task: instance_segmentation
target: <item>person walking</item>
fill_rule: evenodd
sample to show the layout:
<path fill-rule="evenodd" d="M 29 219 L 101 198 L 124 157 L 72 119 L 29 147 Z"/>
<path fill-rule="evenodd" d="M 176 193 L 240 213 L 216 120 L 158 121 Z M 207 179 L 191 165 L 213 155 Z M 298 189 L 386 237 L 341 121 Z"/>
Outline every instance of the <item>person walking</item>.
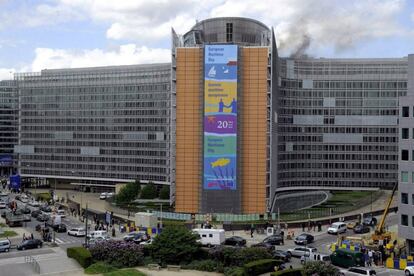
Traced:
<path fill-rule="evenodd" d="M 305 222 L 302 222 L 302 232 L 306 231 L 305 230 L 306 225 Z"/>

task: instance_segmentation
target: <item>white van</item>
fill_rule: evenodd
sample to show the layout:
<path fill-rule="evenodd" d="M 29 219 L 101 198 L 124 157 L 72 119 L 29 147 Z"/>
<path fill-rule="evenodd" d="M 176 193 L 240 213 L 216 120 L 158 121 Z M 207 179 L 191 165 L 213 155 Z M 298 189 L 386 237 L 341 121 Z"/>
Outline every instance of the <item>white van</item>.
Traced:
<path fill-rule="evenodd" d="M 345 223 L 343 222 L 335 222 L 329 227 L 327 232 L 330 234 L 336 234 L 345 233 L 347 229 L 347 227 Z"/>
<path fill-rule="evenodd" d="M 225 239 L 225 230 L 223 229 L 193 229 L 193 232 L 197 233 L 200 237 L 199 242 L 203 245 L 209 246 L 214 245 L 220 245 L 224 243 Z"/>
<path fill-rule="evenodd" d="M 88 233 L 87 237 L 90 239 L 95 239 L 99 237 L 104 238 L 106 238 L 108 235 L 107 231 L 103 230 L 100 230 L 96 231 L 92 231 Z"/>
<path fill-rule="evenodd" d="M 57 216 L 58 214 L 61 218 L 65 218 L 67 216 L 65 214 L 65 210 L 63 209 L 58 209 L 57 212 Z"/>
<path fill-rule="evenodd" d="M 11 249 L 10 248 L 11 243 L 9 239 L 4 239 L 0 240 L 0 252 L 7 252 Z"/>

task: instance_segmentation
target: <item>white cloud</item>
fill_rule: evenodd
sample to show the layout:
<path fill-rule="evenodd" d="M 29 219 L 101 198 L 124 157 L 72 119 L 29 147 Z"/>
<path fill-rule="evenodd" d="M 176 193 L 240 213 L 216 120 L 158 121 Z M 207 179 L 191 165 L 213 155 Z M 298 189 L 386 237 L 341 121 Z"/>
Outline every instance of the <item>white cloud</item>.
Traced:
<path fill-rule="evenodd" d="M 100 49 L 84 50 L 80 51 L 60 49 L 41 48 L 37 48 L 35 52 L 36 56 L 31 66 L 32 71 L 39 71 L 43 69 L 72 68 L 98 66 L 121 65 L 140 64 L 151 63 L 170 62 L 170 50 L 158 48 L 151 49 L 144 46 L 140 47 L 132 44 L 121 45 L 117 50 L 105 51 Z"/>
<path fill-rule="evenodd" d="M 13 79 L 13 74 L 17 71 L 13 68 L 0 68 L 0 80 L 9 80 Z"/>

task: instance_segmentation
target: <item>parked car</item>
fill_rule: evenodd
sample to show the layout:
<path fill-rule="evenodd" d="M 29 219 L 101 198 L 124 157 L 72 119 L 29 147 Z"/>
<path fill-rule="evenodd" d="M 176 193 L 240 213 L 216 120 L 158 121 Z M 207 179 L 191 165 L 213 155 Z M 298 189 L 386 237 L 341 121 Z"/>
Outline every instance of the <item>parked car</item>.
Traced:
<path fill-rule="evenodd" d="M 262 242 L 260 243 L 259 243 L 251 245 L 251 247 L 258 247 L 267 249 L 268 251 L 272 251 L 274 249 L 274 245 L 273 245 L 269 243 L 266 243 Z"/>
<path fill-rule="evenodd" d="M 414 274 L 414 266 L 407 266 L 404 270 L 405 275 L 408 276 L 413 276 Z"/>
<path fill-rule="evenodd" d="M 67 229 L 66 225 L 61 223 L 62 224 L 55 225 L 52 227 L 55 232 L 61 233 L 65 233 L 67 230 Z"/>
<path fill-rule="evenodd" d="M 65 218 L 67 216 L 65 214 L 65 210 L 63 209 L 58 209 L 57 212 L 57 216 L 58 214 L 61 218 Z"/>
<path fill-rule="evenodd" d="M 149 239 L 145 241 L 143 241 L 138 244 L 143 245 L 144 245 L 144 246 L 152 244 L 153 240 L 151 237 L 150 239 Z"/>
<path fill-rule="evenodd" d="M 36 201 L 30 201 L 29 200 L 28 205 L 34 207 L 39 207 L 40 205 L 40 203 Z"/>
<path fill-rule="evenodd" d="M 31 213 L 31 209 L 26 206 L 23 207 L 19 209 L 21 210 L 23 214 L 30 214 Z"/>
<path fill-rule="evenodd" d="M 8 252 L 10 249 L 11 243 L 9 239 L 1 239 L 0 242 L 0 252 Z"/>
<path fill-rule="evenodd" d="M 281 260 L 285 262 L 289 262 L 291 258 L 291 254 L 289 252 L 281 250 L 274 250 L 272 253 L 272 257 L 275 259 Z"/>
<path fill-rule="evenodd" d="M 360 223 L 356 221 L 351 221 L 353 222 L 348 222 L 347 225 L 347 229 L 354 229 L 354 227 L 360 224 Z"/>
<path fill-rule="evenodd" d="M 313 236 L 309 234 L 303 233 L 299 235 L 294 239 L 294 243 L 298 245 L 303 245 L 312 243 L 314 240 L 314 236 Z"/>
<path fill-rule="evenodd" d="M 147 240 L 147 234 L 144 232 L 131 232 L 124 236 L 123 239 L 125 241 L 132 241 L 138 243 L 142 242 L 143 241 Z"/>
<path fill-rule="evenodd" d="M 70 236 L 81 237 L 86 235 L 86 233 L 85 228 L 73 228 L 71 229 L 66 233 Z"/>
<path fill-rule="evenodd" d="M 105 192 L 103 193 L 101 193 L 99 197 L 100 200 L 105 200 L 107 197 L 107 193 Z"/>
<path fill-rule="evenodd" d="M 42 215 L 42 211 L 38 210 L 35 210 L 31 212 L 31 216 L 34 218 L 37 218 L 41 213 Z"/>
<path fill-rule="evenodd" d="M 329 255 L 321 254 L 320 254 L 316 252 L 311 254 L 306 253 L 302 256 L 301 256 L 300 260 L 302 265 L 309 261 L 320 261 L 325 263 L 326 264 L 330 264 L 331 262 L 330 257 Z"/>
<path fill-rule="evenodd" d="M 354 233 L 369 233 L 370 231 L 370 227 L 366 225 L 362 224 L 357 225 L 354 229 L 353 228 Z"/>
<path fill-rule="evenodd" d="M 29 202 L 29 198 L 25 195 L 17 195 L 15 198 L 15 199 L 20 201 L 24 203 L 28 203 Z"/>
<path fill-rule="evenodd" d="M 88 246 L 96 244 L 100 242 L 106 241 L 111 239 L 108 237 L 100 237 L 102 236 L 99 237 L 88 239 L 87 244 L 88 242 Z M 84 245 L 86 244 L 84 243 L 83 243 Z"/>
<path fill-rule="evenodd" d="M 377 219 L 371 215 L 369 215 L 363 218 L 363 223 L 364 225 L 375 226 L 377 223 Z"/>
<path fill-rule="evenodd" d="M 283 237 L 280 235 L 273 235 L 266 237 L 263 241 L 263 243 L 268 243 L 272 245 L 279 245 L 284 243 Z"/>
<path fill-rule="evenodd" d="M 23 250 L 37 248 L 41 248 L 42 246 L 42 241 L 38 239 L 29 239 L 31 240 L 26 240 L 24 241 L 19 245 L 17 247 L 18 250 Z"/>
<path fill-rule="evenodd" d="M 23 221 L 26 222 L 30 222 L 31 220 L 31 216 L 29 214 L 25 214 L 24 217 Z"/>
<path fill-rule="evenodd" d="M 329 227 L 327 232 L 330 234 L 338 234 L 345 233 L 347 229 L 347 227 L 345 223 L 343 222 L 335 222 Z"/>
<path fill-rule="evenodd" d="M 377 275 L 375 270 L 371 268 L 367 267 L 351 267 L 346 270 L 342 269 L 339 273 L 340 276 L 356 276 L 367 275 L 365 276 Z"/>
<path fill-rule="evenodd" d="M 40 207 L 39 210 L 45 213 L 50 213 L 52 212 L 52 208 L 51 207 L 47 205 L 44 205 Z"/>
<path fill-rule="evenodd" d="M 7 206 L 6 202 L 0 201 L 0 209 L 5 209 Z"/>
<path fill-rule="evenodd" d="M 48 221 L 49 219 L 49 215 L 45 214 L 46 213 L 43 213 L 39 214 L 36 218 L 38 221 L 43 222 Z"/>
<path fill-rule="evenodd" d="M 243 238 L 238 236 L 234 236 L 232 237 L 226 238 L 224 243 L 225 245 L 238 246 L 245 246 L 246 244 L 246 239 Z"/>
<path fill-rule="evenodd" d="M 316 252 L 317 250 L 316 248 L 310 247 L 296 247 L 292 249 L 288 249 L 288 252 L 290 252 L 291 256 L 298 257 L 300 257 L 306 254 L 310 254 Z"/>

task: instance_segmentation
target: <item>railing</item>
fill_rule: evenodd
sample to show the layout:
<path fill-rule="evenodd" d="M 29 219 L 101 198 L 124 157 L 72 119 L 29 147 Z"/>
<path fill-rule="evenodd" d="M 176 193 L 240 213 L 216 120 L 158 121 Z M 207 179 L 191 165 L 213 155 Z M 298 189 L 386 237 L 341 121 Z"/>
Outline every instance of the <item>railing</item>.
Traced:
<path fill-rule="evenodd" d="M 25 256 L 25 263 L 27 263 L 31 264 L 34 270 L 37 274 L 40 274 L 40 268 L 39 264 L 36 260 L 36 259 L 29 255 L 30 256 Z"/>

